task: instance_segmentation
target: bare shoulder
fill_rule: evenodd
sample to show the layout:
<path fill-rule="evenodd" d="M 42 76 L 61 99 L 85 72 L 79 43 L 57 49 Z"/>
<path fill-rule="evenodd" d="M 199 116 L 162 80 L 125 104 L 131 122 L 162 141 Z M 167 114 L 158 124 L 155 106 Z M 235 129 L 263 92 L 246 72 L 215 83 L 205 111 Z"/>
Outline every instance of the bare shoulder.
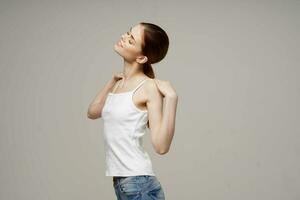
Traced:
<path fill-rule="evenodd" d="M 145 90 L 147 94 L 147 98 L 148 100 L 153 99 L 157 99 L 158 97 L 162 97 L 162 95 L 161 95 L 159 90 L 154 80 L 155 79 L 150 78 L 146 81 L 145 86 Z"/>
<path fill-rule="evenodd" d="M 147 92 L 148 94 L 149 92 L 152 93 L 154 92 L 158 89 L 155 82 L 154 79 L 150 78 L 146 80 L 145 85 L 145 89 Z"/>

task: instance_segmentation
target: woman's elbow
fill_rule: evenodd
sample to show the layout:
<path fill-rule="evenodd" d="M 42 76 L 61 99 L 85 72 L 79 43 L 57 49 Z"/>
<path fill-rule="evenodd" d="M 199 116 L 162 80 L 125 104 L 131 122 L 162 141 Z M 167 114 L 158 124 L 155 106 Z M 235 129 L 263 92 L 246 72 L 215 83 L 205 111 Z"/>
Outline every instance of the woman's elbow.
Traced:
<path fill-rule="evenodd" d="M 101 112 L 100 112 L 94 108 L 92 109 L 88 109 L 87 113 L 87 117 L 90 119 L 97 119 L 101 117 Z"/>
<path fill-rule="evenodd" d="M 167 151 L 159 151 L 158 153 L 159 155 L 163 155 L 169 152 Z"/>
<path fill-rule="evenodd" d="M 160 154 L 158 155 L 163 155 L 169 152 L 169 148 L 158 148 L 157 150 L 156 148 L 156 153 Z"/>
<path fill-rule="evenodd" d="M 93 115 L 88 113 L 87 116 L 89 119 L 94 119 L 92 120 L 97 119 L 101 117 L 101 115 Z"/>

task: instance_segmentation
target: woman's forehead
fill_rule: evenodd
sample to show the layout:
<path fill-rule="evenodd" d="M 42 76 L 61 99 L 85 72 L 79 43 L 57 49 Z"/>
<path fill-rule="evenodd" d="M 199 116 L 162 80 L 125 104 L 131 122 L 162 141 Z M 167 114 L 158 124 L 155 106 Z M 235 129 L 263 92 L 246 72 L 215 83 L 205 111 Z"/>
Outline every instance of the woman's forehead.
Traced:
<path fill-rule="evenodd" d="M 131 28 L 131 33 L 134 38 L 138 44 L 141 44 L 142 39 L 143 29 L 140 25 L 136 25 L 132 27 Z"/>

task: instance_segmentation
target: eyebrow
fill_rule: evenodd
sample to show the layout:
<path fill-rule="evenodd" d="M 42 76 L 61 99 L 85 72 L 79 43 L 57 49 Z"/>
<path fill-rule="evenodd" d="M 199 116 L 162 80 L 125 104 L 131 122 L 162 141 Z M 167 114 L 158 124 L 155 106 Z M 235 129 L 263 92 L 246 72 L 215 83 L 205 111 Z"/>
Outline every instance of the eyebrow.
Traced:
<path fill-rule="evenodd" d="M 136 41 L 135 39 L 132 35 L 132 33 L 131 36 L 136 43 Z M 130 33 L 132 31 L 132 27 L 130 27 Z"/>

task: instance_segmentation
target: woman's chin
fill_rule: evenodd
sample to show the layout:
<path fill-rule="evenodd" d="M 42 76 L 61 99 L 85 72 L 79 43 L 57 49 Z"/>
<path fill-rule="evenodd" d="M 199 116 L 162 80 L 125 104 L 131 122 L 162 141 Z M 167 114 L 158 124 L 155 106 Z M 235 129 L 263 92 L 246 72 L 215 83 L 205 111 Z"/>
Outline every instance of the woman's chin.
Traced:
<path fill-rule="evenodd" d="M 114 47 L 114 51 L 121 56 L 122 56 L 119 48 L 121 48 L 119 46 L 115 45 Z"/>

